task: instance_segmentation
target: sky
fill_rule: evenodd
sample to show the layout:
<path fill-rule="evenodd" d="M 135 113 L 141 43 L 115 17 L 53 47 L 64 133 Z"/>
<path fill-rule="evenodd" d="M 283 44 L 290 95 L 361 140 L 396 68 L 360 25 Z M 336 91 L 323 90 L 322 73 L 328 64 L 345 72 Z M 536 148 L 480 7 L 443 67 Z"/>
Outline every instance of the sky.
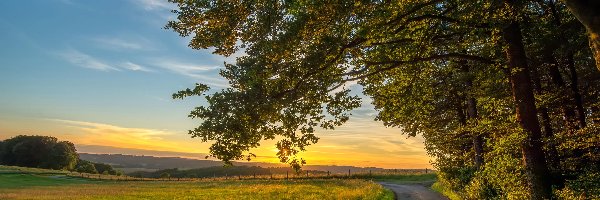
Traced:
<path fill-rule="evenodd" d="M 174 4 L 159 0 L 106 0 L 100 1 L 78 0 L 2 0 L 0 4 L 0 140 L 23 134 L 28 135 L 48 135 L 75 143 L 79 152 L 96 153 L 120 153 L 124 154 L 204 158 L 210 145 L 191 138 L 186 131 L 198 125 L 200 121 L 187 118 L 189 111 L 196 106 L 206 104 L 200 97 L 183 100 L 171 100 L 171 94 L 179 90 L 194 86 L 197 82 L 205 83 L 217 90 L 228 87 L 227 81 L 217 74 L 225 63 L 235 63 L 235 56 L 243 56 L 242 52 L 230 57 L 224 57 L 212 54 L 210 50 L 193 50 L 187 46 L 189 38 L 180 37 L 177 33 L 163 28 L 167 21 L 176 17 L 169 11 L 176 8 Z M 354 111 L 350 121 L 335 130 L 317 130 L 317 136 L 321 138 L 318 143 L 309 147 L 300 155 L 313 165 L 350 165 L 364 167 L 403 168 L 422 168 L 431 167 L 421 137 L 407 138 L 399 128 L 386 128 L 379 122 L 373 120 L 376 114 L 369 98 L 363 96 L 363 106 Z M 258 155 L 253 161 L 277 163 L 275 141 L 264 141 L 260 148 L 251 151 Z M 356 84 L 352 88 L 356 93 L 361 93 L 361 88 Z"/>

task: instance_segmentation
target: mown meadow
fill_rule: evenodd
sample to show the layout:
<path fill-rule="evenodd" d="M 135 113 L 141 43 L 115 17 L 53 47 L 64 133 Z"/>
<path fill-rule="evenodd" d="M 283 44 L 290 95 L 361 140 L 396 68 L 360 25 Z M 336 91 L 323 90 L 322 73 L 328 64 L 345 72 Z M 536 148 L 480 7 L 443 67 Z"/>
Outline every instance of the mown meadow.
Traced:
<path fill-rule="evenodd" d="M 0 199 L 394 199 L 393 193 L 372 181 L 361 179 L 301 179 L 279 180 L 208 180 L 182 181 L 128 181 L 100 180 L 68 176 L 68 172 L 60 171 L 10 167 L 0 166 Z"/>

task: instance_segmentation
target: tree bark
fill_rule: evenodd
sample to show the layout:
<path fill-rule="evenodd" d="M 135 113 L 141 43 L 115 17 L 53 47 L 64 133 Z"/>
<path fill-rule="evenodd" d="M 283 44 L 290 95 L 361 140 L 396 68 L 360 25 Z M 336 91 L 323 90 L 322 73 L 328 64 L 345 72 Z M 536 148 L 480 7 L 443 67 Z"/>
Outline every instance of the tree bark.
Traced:
<path fill-rule="evenodd" d="M 559 49 L 561 43 L 567 41 L 564 31 L 559 31 L 556 35 L 556 39 L 548 45 L 544 45 L 544 61 L 549 67 L 551 78 L 555 85 L 556 85 L 562 90 L 571 90 L 570 96 L 572 99 L 566 99 L 562 99 L 560 105 L 562 109 L 567 127 L 578 127 L 582 128 L 585 127 L 585 115 L 583 112 L 582 99 L 577 87 L 577 75 L 574 66 L 573 54 L 571 48 L 567 48 L 566 52 L 562 52 L 564 56 L 565 63 L 560 64 L 564 64 L 571 74 L 571 80 L 575 80 L 574 85 L 572 84 L 568 88 L 558 68 L 559 64 L 554 56 L 553 50 Z M 555 2 L 549 0 L 548 4 L 554 25 L 559 28 L 562 26 L 560 15 L 557 10 Z M 575 108 L 571 107 L 570 101 L 572 100 L 575 105 Z M 584 114 L 583 117 L 578 114 Z M 575 111 L 578 111 L 577 115 Z M 583 124 L 581 121 L 583 118 Z"/>
<path fill-rule="evenodd" d="M 545 144 L 547 148 L 547 152 L 546 153 L 547 157 L 547 161 L 549 165 L 549 169 L 552 173 L 552 181 L 557 185 L 563 185 L 564 178 L 562 176 L 560 170 L 560 155 L 558 152 L 554 138 L 554 131 L 551 123 L 551 119 L 549 115 L 546 105 L 538 107 L 542 123 L 543 131 L 543 136 L 548 143 Z M 543 89 L 541 83 L 540 77 L 536 70 L 532 70 L 532 77 L 534 84 L 535 93 L 538 95 L 543 95 Z"/>
<path fill-rule="evenodd" d="M 584 128 L 587 126 L 586 121 L 585 108 L 584 110 L 583 103 L 583 99 L 581 94 L 579 90 L 577 73 L 575 67 L 574 59 L 574 55 L 570 52 L 567 56 L 567 66 L 569 70 L 570 74 L 571 83 L 570 86 L 571 91 L 572 89 L 573 98 L 575 102 L 575 108 L 577 112 L 577 117 L 579 128 Z"/>
<path fill-rule="evenodd" d="M 465 83 L 466 87 L 467 107 L 467 118 L 472 121 L 476 121 L 478 117 L 477 104 L 476 100 L 473 95 L 473 79 L 469 73 L 469 67 L 465 61 L 460 63 L 463 72 L 467 77 Z M 483 159 L 483 139 L 480 133 L 476 132 L 471 132 L 472 136 L 473 148 L 475 153 L 474 160 L 476 168 L 480 168 L 483 164 L 484 160 Z"/>
<path fill-rule="evenodd" d="M 544 137 L 553 137 L 553 131 L 551 123 L 551 120 L 549 116 L 547 107 L 545 106 L 539 106 L 539 111 L 542 121 L 543 132 Z M 532 77 L 534 81 L 534 88 L 537 95 L 542 95 L 543 91 L 540 78 L 538 73 L 534 70 L 532 72 Z"/>
<path fill-rule="evenodd" d="M 472 138 L 474 151 L 475 153 L 475 160 L 474 158 L 476 168 L 480 168 L 483 164 L 484 163 L 483 156 L 483 139 L 480 133 L 476 132 L 474 132 Z M 475 106 L 476 103 L 475 99 L 471 97 L 468 101 L 468 105 L 469 117 L 471 119 L 476 120 L 477 116 L 476 105 Z"/>
<path fill-rule="evenodd" d="M 558 88 L 562 91 L 567 92 L 565 91 L 569 90 L 562 76 L 558 67 L 558 63 L 554 57 L 552 51 L 552 49 L 557 47 L 546 46 L 544 52 L 544 62 L 548 67 L 552 83 Z M 575 112 L 572 107 L 570 103 L 570 95 L 565 97 L 560 98 L 559 105 L 563 114 L 563 117 L 566 127 L 572 127 L 575 122 Z"/>
<path fill-rule="evenodd" d="M 596 62 L 596 66 L 600 71 L 600 1 L 596 0 L 563 0 L 569 9 L 574 15 L 586 28 L 588 32 L 589 36 L 590 47 L 594 55 Z"/>
<path fill-rule="evenodd" d="M 510 79 L 513 96 L 516 106 L 516 117 L 520 127 L 524 130 L 527 135 L 521 146 L 522 155 L 530 189 L 530 194 L 532 199 L 550 199 L 551 195 L 551 185 L 548 179 L 549 170 L 548 170 L 545 157 L 542 146 L 540 125 L 537 118 L 537 110 L 535 104 L 535 100 L 525 52 L 519 22 L 513 21 L 503 29 L 503 35 L 507 46 L 506 50 L 506 54 L 510 71 Z"/>

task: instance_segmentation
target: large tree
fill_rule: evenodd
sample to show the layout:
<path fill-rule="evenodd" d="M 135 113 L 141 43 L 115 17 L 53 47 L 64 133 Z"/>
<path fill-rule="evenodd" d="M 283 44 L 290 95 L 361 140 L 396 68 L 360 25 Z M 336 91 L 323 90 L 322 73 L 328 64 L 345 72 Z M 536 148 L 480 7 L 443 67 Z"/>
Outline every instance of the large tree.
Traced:
<path fill-rule="evenodd" d="M 319 139 L 315 133 L 317 128 L 331 129 L 341 125 L 349 119 L 349 111 L 360 105 L 358 96 L 351 95 L 347 86 L 356 83 L 364 86 L 366 95 L 371 97 L 380 114 L 376 117 L 387 125 L 401 128 L 409 135 L 421 134 L 425 137 L 428 153 L 436 157 L 436 166 L 455 174 L 462 173 L 461 182 L 465 184 L 488 169 L 514 169 L 508 173 L 524 171 L 524 183 L 511 188 L 506 187 L 500 178 L 490 181 L 500 191 L 493 194 L 507 193 L 526 186 L 530 187 L 527 197 L 537 199 L 550 198 L 550 182 L 547 178 L 548 166 L 546 162 L 545 140 L 539 123 L 537 101 L 534 90 L 544 93 L 543 88 L 536 89 L 538 75 L 547 72 L 530 63 L 527 45 L 534 44 L 549 49 L 544 42 L 523 32 L 523 28 L 545 30 L 549 28 L 531 22 L 538 19 L 537 13 L 546 13 L 539 7 L 547 5 L 545 1 L 468 1 L 442 0 L 418 1 L 335 1 L 331 2 L 277 1 L 213 1 L 171 0 L 178 4 L 177 20 L 171 21 L 165 26 L 184 36 L 190 36 L 190 47 L 196 49 L 215 48 L 214 53 L 228 56 L 242 49 L 249 55 L 238 58 L 236 64 L 227 64 L 220 74 L 229 80 L 232 87 L 207 95 L 209 88 L 204 84 L 173 94 L 174 99 L 197 95 L 205 95 L 209 106 L 201 106 L 191 111 L 190 116 L 202 120 L 200 126 L 188 132 L 194 137 L 199 137 L 204 141 L 215 141 L 210 149 L 211 155 L 228 162 L 235 159 L 252 158 L 251 149 L 257 147 L 264 139 L 279 139 L 277 154 L 281 160 L 298 168 L 305 161 L 294 156 Z M 561 55 L 578 54 L 585 61 L 586 51 L 560 51 Z M 552 120 L 555 115 L 546 110 L 548 122 L 543 131 L 553 128 Z M 522 158 L 521 164 L 507 168 L 505 161 L 513 162 L 515 158 Z M 570 85 L 573 91 L 578 91 L 577 78 Z M 585 69 L 585 62 L 580 62 L 572 73 L 577 74 L 577 67 Z M 506 141 L 514 142 L 520 151 L 515 151 Z M 485 157 L 487 149 L 493 152 Z"/>
<path fill-rule="evenodd" d="M 359 106 L 358 97 L 349 95 L 345 85 L 379 74 L 384 74 L 393 70 L 418 69 L 418 65 L 445 60 L 469 60 L 486 63 L 494 63 L 484 56 L 474 55 L 463 48 L 447 48 L 459 35 L 469 33 L 468 28 L 485 26 L 474 21 L 464 22 L 452 17 L 466 15 L 471 7 L 461 7 L 459 2 L 427 1 L 416 3 L 389 4 L 380 2 L 366 2 L 342 1 L 334 3 L 322 2 L 268 2 L 174 1 L 179 3 L 178 21 L 172 21 L 166 26 L 185 36 L 192 35 L 190 47 L 198 49 L 214 46 L 216 54 L 229 55 L 241 48 L 246 48 L 247 57 L 239 58 L 235 65 L 228 64 L 221 74 L 229 79 L 232 87 L 207 97 L 210 107 L 200 107 L 192 112 L 190 116 L 202 118 L 204 123 L 189 133 L 206 141 L 217 139 L 211 150 L 213 155 L 226 161 L 241 158 L 243 152 L 257 146 L 261 139 L 272 139 L 281 134 L 285 138 L 278 143 L 279 155 L 284 162 L 298 151 L 319 139 L 313 135 L 315 127 L 330 128 L 340 125 L 348 119 L 347 111 Z M 201 94 L 207 90 L 207 86 L 199 85 L 195 88 L 177 93 L 175 98 Z M 218 140 L 222 138 L 239 138 Z"/>
<path fill-rule="evenodd" d="M 593 52 L 598 70 L 600 70 L 600 1 L 594 0 L 563 0 L 572 12 L 583 25 L 587 28 L 589 35 L 589 45 Z"/>

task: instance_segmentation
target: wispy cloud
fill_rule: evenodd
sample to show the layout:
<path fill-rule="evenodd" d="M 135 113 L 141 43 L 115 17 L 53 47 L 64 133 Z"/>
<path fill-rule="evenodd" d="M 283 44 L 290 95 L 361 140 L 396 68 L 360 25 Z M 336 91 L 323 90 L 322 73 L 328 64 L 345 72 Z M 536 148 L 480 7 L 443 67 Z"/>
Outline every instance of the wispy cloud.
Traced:
<path fill-rule="evenodd" d="M 48 120 L 60 123 L 68 130 L 71 130 L 73 138 L 66 138 L 79 144 L 86 145 L 102 145 L 125 148 L 148 149 L 162 151 L 189 152 L 197 147 L 191 140 L 188 142 L 178 142 L 172 138 L 184 134 L 165 130 L 141 128 L 132 128 L 100 123 L 58 119 L 48 119 Z"/>
<path fill-rule="evenodd" d="M 163 68 L 168 70 L 174 73 L 192 78 L 203 83 L 223 88 L 228 87 L 228 81 L 218 75 L 217 70 L 223 67 L 218 66 L 211 66 L 185 63 L 177 61 L 167 60 L 162 60 L 157 63 L 157 67 Z"/>
<path fill-rule="evenodd" d="M 125 69 L 127 69 L 133 71 L 151 72 L 153 72 L 154 71 L 148 68 L 128 61 L 123 63 L 120 66 Z"/>
<path fill-rule="evenodd" d="M 59 53 L 60 56 L 68 62 L 72 63 L 71 64 L 86 68 L 103 71 L 120 71 L 119 69 L 109 65 L 105 62 L 99 59 L 93 57 L 89 55 L 73 49 L 71 49 Z"/>
<path fill-rule="evenodd" d="M 209 154 L 203 153 L 195 153 L 183 152 L 165 151 L 142 149 L 129 148 L 117 147 L 101 145 L 85 145 L 75 144 L 77 148 L 78 153 L 87 153 L 118 154 L 141 155 L 149 155 L 163 157 L 179 157 L 195 159 L 203 159 Z"/>
<path fill-rule="evenodd" d="M 118 50 L 145 50 L 150 49 L 147 45 L 143 45 L 142 42 L 138 41 L 128 40 L 117 38 L 98 37 L 100 38 L 94 38 L 93 40 L 98 46 L 109 49 Z"/>
<path fill-rule="evenodd" d="M 143 9 L 148 10 L 171 10 L 175 8 L 175 4 L 171 3 L 170 3 L 166 0 L 133 0 L 134 2 L 135 3 L 143 8 Z"/>

